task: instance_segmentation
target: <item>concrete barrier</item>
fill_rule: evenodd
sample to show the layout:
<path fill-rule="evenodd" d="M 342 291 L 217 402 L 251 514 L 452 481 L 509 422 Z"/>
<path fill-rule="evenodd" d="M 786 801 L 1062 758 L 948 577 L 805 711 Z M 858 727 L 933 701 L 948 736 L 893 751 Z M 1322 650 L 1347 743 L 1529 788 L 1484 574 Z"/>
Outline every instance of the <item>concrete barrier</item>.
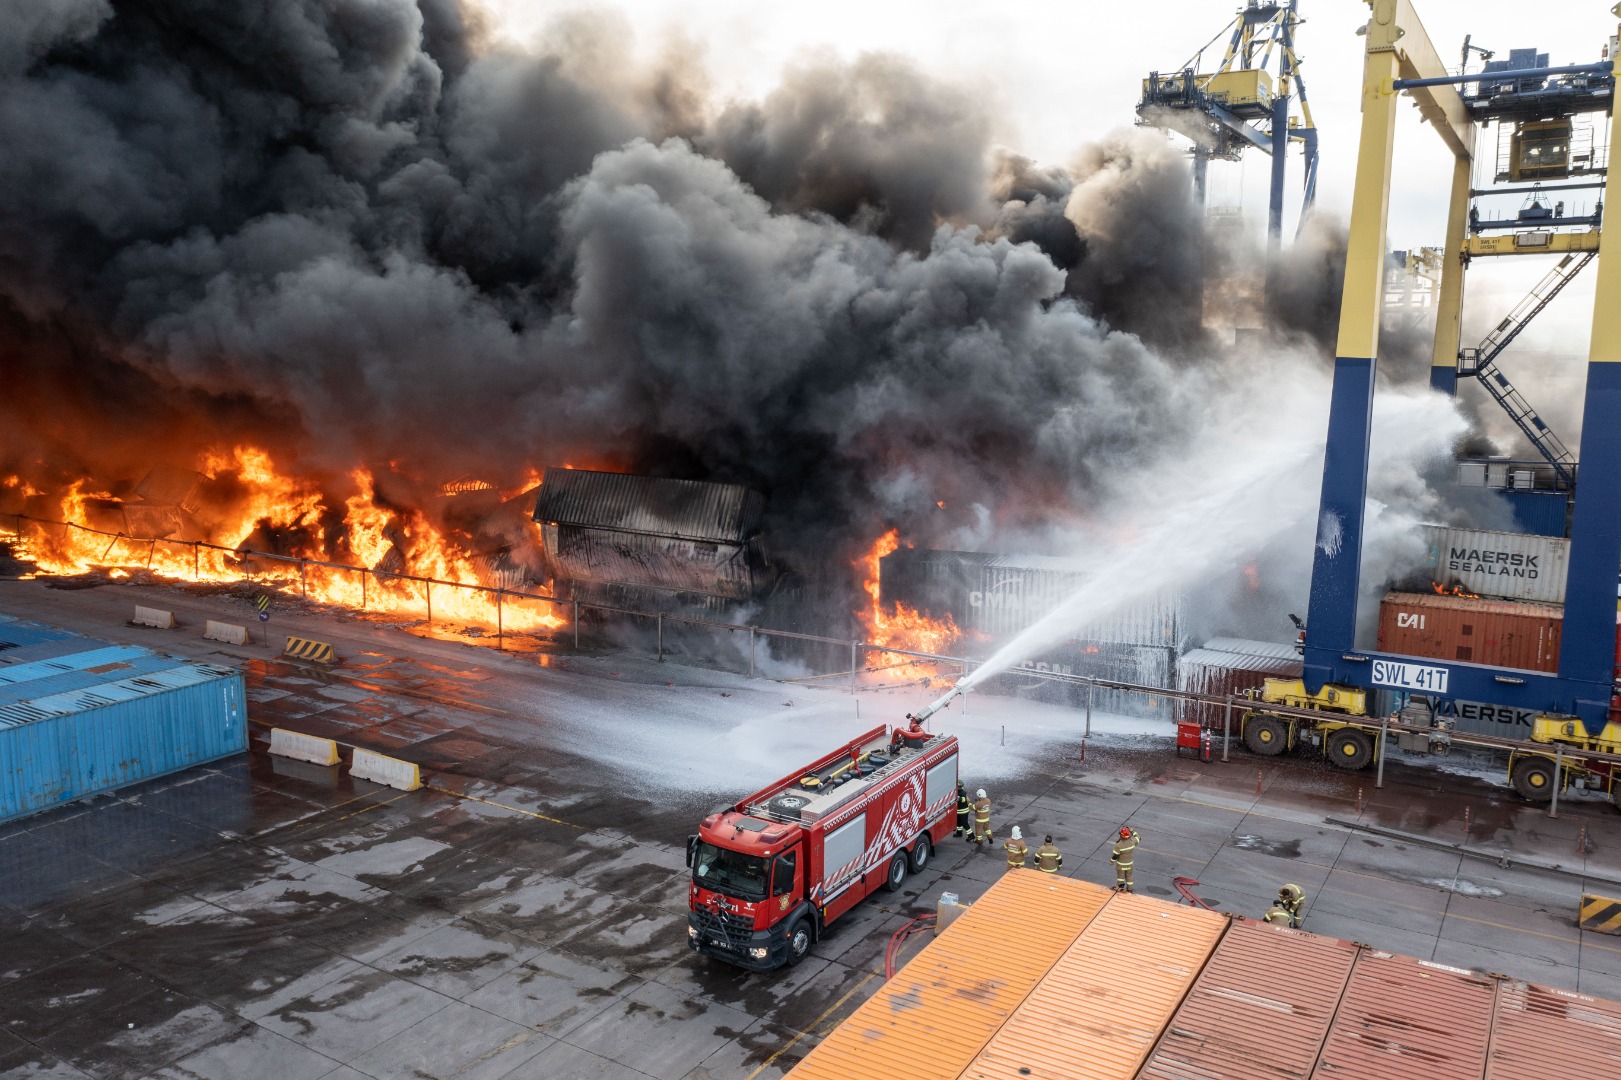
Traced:
<path fill-rule="evenodd" d="M 350 776 L 406 791 L 416 790 L 422 787 L 419 765 L 363 749 L 355 749 L 350 769 Z"/>
<path fill-rule="evenodd" d="M 249 645 L 249 632 L 247 627 L 213 620 L 208 620 L 205 627 L 204 638 L 237 645 Z"/>
<path fill-rule="evenodd" d="M 331 765 L 339 762 L 338 745 L 332 740 L 307 735 L 273 727 L 271 734 L 270 754 L 276 755 L 321 765 Z"/>
<path fill-rule="evenodd" d="M 173 612 L 144 606 L 135 606 L 134 611 L 134 617 L 132 621 L 134 625 L 165 629 L 175 628 L 177 624 Z"/>
<path fill-rule="evenodd" d="M 283 655 L 330 665 L 336 662 L 334 647 L 329 643 L 289 636 L 287 637 Z"/>
<path fill-rule="evenodd" d="M 1580 901 L 1578 922 L 1580 929 L 1614 935 L 1621 935 L 1621 898 L 1611 897 L 1592 894 L 1583 894 Z"/>

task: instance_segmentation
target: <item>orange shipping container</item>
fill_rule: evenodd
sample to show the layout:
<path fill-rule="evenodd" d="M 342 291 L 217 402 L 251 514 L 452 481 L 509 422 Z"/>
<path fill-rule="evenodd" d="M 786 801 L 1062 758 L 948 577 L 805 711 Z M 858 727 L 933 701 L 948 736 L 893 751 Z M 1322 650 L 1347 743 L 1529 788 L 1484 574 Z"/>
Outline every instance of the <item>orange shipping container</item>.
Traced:
<path fill-rule="evenodd" d="M 1492 1025 L 1494 981 L 1467 971 L 1374 950 L 1365 950 L 1358 958 L 1313 1076 L 1314 1080 L 1392 1080 L 1411 1077 L 1426 1080 L 1482 1080 Z"/>
<path fill-rule="evenodd" d="M 1417 593 L 1390 592 L 1381 603 L 1377 648 L 1381 652 L 1528 670 L 1557 671 L 1563 608 L 1554 605 Z"/>
<path fill-rule="evenodd" d="M 1176 905 L 1137 894 L 1119 893 L 1114 896 L 963 1074 L 964 1080 L 1129 1080 L 1133 1078 L 1229 924 L 1226 917 L 1203 909 Z"/>
<path fill-rule="evenodd" d="M 1360 949 L 1352 943 L 1240 918 L 1235 918 L 1138 1076 L 1144 1080 L 1187 1080 L 1191 1077 L 1219 1077 L 1228 1080 L 1260 1080 L 1311 1075 Z"/>
<path fill-rule="evenodd" d="M 792 1072 L 793 1080 L 850 1080 L 873 1077 L 897 1080 L 957 1078 L 1114 894 L 1101 887 L 1028 870 L 1011 871 L 817 1046 Z"/>
<path fill-rule="evenodd" d="M 1485 1080 L 1565 1080 L 1574 1075 L 1594 1077 L 1621 1077 L 1621 1003 L 1511 980 L 1502 980 L 1498 985 L 1495 1026 Z"/>

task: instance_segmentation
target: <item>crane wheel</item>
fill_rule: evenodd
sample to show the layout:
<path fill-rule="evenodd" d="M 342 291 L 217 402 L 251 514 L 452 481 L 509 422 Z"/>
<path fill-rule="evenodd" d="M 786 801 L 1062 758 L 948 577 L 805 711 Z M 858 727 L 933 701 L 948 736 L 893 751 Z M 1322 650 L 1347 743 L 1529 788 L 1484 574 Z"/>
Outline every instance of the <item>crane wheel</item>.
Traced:
<path fill-rule="evenodd" d="M 1251 716 L 1245 725 L 1244 738 L 1246 746 L 1254 753 L 1266 756 L 1273 756 L 1283 753 L 1288 743 L 1288 730 L 1286 724 L 1276 716 Z"/>
<path fill-rule="evenodd" d="M 1554 763 L 1539 757 L 1527 757 L 1516 763 L 1511 774 L 1511 782 L 1516 791 L 1525 799 L 1536 802 L 1547 802 L 1551 800 L 1556 780 Z"/>
<path fill-rule="evenodd" d="M 1366 733 L 1357 729 L 1341 728 L 1327 737 L 1325 749 L 1330 760 L 1337 767 L 1349 770 L 1357 770 L 1365 768 L 1372 763 L 1374 756 L 1374 740 Z"/>

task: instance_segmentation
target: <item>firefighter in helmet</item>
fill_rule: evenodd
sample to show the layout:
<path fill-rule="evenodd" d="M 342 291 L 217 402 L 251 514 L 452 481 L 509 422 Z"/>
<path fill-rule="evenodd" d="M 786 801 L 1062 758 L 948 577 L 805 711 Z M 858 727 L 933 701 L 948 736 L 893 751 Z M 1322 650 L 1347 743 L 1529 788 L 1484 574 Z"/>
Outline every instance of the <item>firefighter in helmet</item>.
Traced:
<path fill-rule="evenodd" d="M 981 788 L 976 790 L 973 806 L 974 820 L 974 843 L 979 844 L 988 844 L 992 842 L 992 838 L 990 826 L 991 804 L 985 789 Z"/>
<path fill-rule="evenodd" d="M 972 839 L 972 803 L 960 779 L 957 785 L 955 836 L 966 839 Z"/>
<path fill-rule="evenodd" d="M 1281 899 L 1274 902 L 1262 918 L 1269 924 L 1281 926 L 1290 926 L 1292 921 L 1290 914 L 1282 904 Z"/>
<path fill-rule="evenodd" d="M 1054 845 L 1052 835 L 1047 835 L 1041 847 L 1036 850 L 1034 862 L 1037 869 L 1044 873 L 1056 874 L 1062 866 L 1063 855 Z"/>
<path fill-rule="evenodd" d="M 1289 916 L 1289 925 L 1294 928 L 1301 928 L 1303 921 L 1303 907 L 1305 899 L 1304 890 L 1297 884 L 1287 884 L 1280 888 L 1276 905 L 1284 909 Z"/>
<path fill-rule="evenodd" d="M 1015 825 L 1011 827 L 1010 837 L 1004 844 L 1009 869 L 1018 868 L 1023 868 L 1029 855 L 1029 848 L 1023 839 L 1019 826 Z"/>
<path fill-rule="evenodd" d="M 1133 892 L 1133 875 L 1134 853 L 1140 840 L 1139 834 L 1131 827 L 1122 827 L 1119 831 L 1118 838 L 1113 848 L 1110 858 L 1116 869 L 1116 891 Z"/>

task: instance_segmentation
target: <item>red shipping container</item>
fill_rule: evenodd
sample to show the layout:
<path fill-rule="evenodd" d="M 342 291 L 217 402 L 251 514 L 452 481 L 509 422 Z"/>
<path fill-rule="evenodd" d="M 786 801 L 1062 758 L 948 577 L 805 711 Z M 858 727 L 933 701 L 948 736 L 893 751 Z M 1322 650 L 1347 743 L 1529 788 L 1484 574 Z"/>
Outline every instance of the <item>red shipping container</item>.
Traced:
<path fill-rule="evenodd" d="M 1419 593 L 1390 592 L 1381 603 L 1377 650 L 1392 654 L 1464 662 L 1499 667 L 1552 672 L 1557 670 L 1562 624 L 1562 607 L 1545 604 Z"/>
<path fill-rule="evenodd" d="M 1178 690 L 1213 696 L 1231 695 L 1242 700 L 1249 691 L 1258 696 L 1267 678 L 1299 678 L 1303 661 L 1292 645 L 1231 638 L 1216 638 L 1178 658 L 1176 671 Z M 1223 729 L 1227 713 L 1223 705 L 1182 702 L 1182 719 L 1218 731 Z M 1233 725 L 1236 732 L 1244 705 L 1236 703 L 1233 710 Z"/>

